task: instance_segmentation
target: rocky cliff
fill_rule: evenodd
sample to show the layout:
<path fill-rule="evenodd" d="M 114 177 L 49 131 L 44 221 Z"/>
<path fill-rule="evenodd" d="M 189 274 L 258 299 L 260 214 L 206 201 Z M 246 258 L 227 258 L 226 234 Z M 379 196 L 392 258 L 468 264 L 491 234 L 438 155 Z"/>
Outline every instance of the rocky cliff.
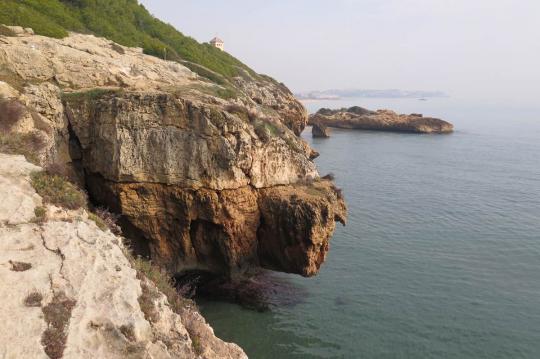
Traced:
<path fill-rule="evenodd" d="M 248 358 L 238 346 L 224 342 L 214 336 L 213 331 L 189 302 L 173 308 L 172 303 L 130 258 L 121 238 L 99 227 L 85 209 L 68 210 L 45 203 L 31 186 L 30 174 L 41 169 L 29 163 L 21 156 L 0 154 L 0 272 L 0 287 L 2 291 L 2 310 L 0 314 L 0 352 L 3 358 L 169 358 Z"/>
<path fill-rule="evenodd" d="M 436 118 L 424 117 L 420 114 L 402 115 L 389 110 L 382 110 L 372 111 L 359 107 L 352 107 L 347 109 L 334 110 L 324 109 L 319 110 L 316 114 L 310 115 L 309 120 L 310 124 L 324 125 L 330 127 L 349 129 L 401 132 L 418 133 L 448 133 L 453 132 L 453 124 Z"/>
<path fill-rule="evenodd" d="M 325 258 L 336 221 L 345 222 L 346 208 L 341 194 L 330 181 L 321 179 L 311 159 L 316 154 L 298 135 L 306 125 L 307 113 L 286 87 L 265 76 L 249 74 L 235 78 L 233 88 L 210 82 L 180 64 L 145 55 L 138 49 L 128 48 L 95 36 L 72 34 L 62 40 L 33 35 L 23 29 L 16 29 L 17 36 L 0 36 L 0 87 L 3 106 L 12 110 L 3 121 L 6 130 L 20 139 L 27 151 L 40 164 L 64 167 L 88 192 L 93 201 L 121 215 L 121 223 L 134 248 L 174 273 L 192 270 L 202 270 L 232 277 L 258 266 L 309 276 L 316 274 Z M 8 137 L 4 138 L 4 149 L 13 150 Z"/>

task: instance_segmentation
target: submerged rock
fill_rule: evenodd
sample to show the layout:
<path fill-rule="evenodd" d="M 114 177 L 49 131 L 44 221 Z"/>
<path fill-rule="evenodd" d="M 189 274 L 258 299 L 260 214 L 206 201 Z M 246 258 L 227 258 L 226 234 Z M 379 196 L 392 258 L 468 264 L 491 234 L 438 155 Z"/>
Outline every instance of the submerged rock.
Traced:
<path fill-rule="evenodd" d="M 448 133 L 453 132 L 453 125 L 450 123 L 437 118 L 425 117 L 419 114 L 401 115 L 389 110 L 382 110 L 372 111 L 356 106 L 348 109 L 332 110 L 326 109 L 322 109 L 309 117 L 309 124 L 322 124 L 331 127 L 349 129 L 401 132 L 418 133 Z"/>

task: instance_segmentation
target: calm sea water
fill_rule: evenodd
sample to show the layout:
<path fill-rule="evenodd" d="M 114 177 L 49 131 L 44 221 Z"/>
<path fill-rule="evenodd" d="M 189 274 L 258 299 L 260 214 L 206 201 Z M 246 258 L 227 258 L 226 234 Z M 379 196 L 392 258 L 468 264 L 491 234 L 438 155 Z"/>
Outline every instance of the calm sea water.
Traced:
<path fill-rule="evenodd" d="M 277 274 L 301 290 L 303 300 L 295 305 L 275 305 L 270 312 L 260 313 L 243 309 L 237 305 L 217 302 L 201 302 L 202 311 L 220 337 L 240 344 L 251 358 L 540 358 L 540 108 L 494 104 L 470 105 L 450 99 L 437 99 L 424 102 L 412 100 L 359 99 L 347 102 L 306 103 L 310 109 L 359 105 L 373 109 L 390 108 L 407 113 L 418 112 L 441 117 L 454 123 L 457 131 L 451 135 L 420 135 L 334 130 L 330 139 L 312 140 L 309 128 L 303 135 L 321 155 L 317 162 L 321 173 L 333 172 L 348 201 L 350 213 L 348 226 L 337 228 L 327 261 L 316 278 L 306 279 L 291 275 Z"/>

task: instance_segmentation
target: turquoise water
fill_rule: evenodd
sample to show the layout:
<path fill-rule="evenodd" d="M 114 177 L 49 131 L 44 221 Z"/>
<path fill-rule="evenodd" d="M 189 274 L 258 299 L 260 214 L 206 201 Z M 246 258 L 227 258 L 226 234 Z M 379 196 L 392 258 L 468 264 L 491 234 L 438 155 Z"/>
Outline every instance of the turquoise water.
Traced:
<path fill-rule="evenodd" d="M 374 109 L 386 107 L 405 112 L 420 112 L 441 117 L 455 123 L 457 131 L 451 135 L 420 135 L 334 130 L 330 139 L 312 140 L 308 129 L 303 135 L 321 155 L 317 162 L 321 173 L 333 172 L 347 199 L 350 213 L 348 226 L 337 228 L 327 261 L 316 278 L 307 279 L 291 275 L 277 274 L 299 289 L 302 296 L 300 303 L 276 305 L 267 313 L 252 312 L 230 303 L 201 302 L 201 309 L 219 336 L 242 346 L 251 358 L 540 358 L 540 108 L 503 106 L 497 104 L 467 105 L 448 98 L 423 102 L 412 100 L 361 99 L 344 103 L 306 103 L 310 109 L 359 105 Z"/>

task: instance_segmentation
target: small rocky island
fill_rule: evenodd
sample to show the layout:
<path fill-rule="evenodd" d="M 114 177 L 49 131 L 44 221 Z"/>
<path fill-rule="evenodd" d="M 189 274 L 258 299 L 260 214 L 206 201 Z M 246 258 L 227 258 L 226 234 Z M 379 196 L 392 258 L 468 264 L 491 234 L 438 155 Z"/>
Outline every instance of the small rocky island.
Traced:
<path fill-rule="evenodd" d="M 346 109 L 346 108 L 334 110 L 324 108 L 309 116 L 309 124 L 313 126 L 324 126 L 337 128 L 382 131 L 400 132 L 417 133 L 449 133 L 453 132 L 453 124 L 440 119 L 429 117 L 425 117 L 421 114 L 409 114 L 411 115 L 399 114 L 390 110 L 381 110 L 373 111 L 360 107 L 356 106 Z"/>

